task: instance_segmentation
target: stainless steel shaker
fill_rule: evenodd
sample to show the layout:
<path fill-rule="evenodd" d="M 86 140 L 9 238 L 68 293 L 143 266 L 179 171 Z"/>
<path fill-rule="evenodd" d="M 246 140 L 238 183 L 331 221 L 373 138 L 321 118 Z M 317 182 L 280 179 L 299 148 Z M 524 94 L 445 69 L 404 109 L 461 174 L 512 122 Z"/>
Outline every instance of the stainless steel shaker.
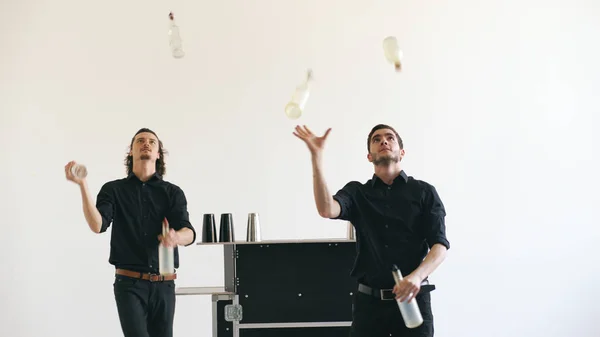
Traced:
<path fill-rule="evenodd" d="M 222 213 L 220 220 L 220 225 L 219 242 L 235 242 L 234 230 L 233 223 L 233 218 L 232 213 Z"/>
<path fill-rule="evenodd" d="M 261 233 L 260 226 L 259 217 L 258 213 L 249 213 L 248 216 L 247 230 L 247 234 L 246 241 L 249 242 L 257 242 L 261 241 Z"/>

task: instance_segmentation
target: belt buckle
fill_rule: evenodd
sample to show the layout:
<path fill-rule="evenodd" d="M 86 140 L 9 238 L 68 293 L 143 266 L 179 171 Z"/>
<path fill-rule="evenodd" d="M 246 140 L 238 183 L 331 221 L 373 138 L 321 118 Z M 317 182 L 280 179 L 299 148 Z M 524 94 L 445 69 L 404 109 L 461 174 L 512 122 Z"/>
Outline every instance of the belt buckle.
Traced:
<path fill-rule="evenodd" d="M 392 290 L 388 289 L 380 289 L 380 299 L 383 300 L 393 300 L 395 299 L 395 295 L 393 294 Z M 388 297 L 383 294 L 390 294 L 393 295 Z"/>
<path fill-rule="evenodd" d="M 164 281 L 164 276 L 159 274 L 155 274 L 149 273 L 149 281 L 152 282 L 159 282 Z"/>

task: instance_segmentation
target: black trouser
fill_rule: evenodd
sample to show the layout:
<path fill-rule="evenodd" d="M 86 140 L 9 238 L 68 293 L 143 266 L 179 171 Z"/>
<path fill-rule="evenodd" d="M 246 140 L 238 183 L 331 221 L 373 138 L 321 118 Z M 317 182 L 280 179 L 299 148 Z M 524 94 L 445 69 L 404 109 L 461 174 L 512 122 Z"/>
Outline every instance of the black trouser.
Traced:
<path fill-rule="evenodd" d="M 119 317 L 123 333 L 125 337 L 173 337 L 173 325 L 175 306 L 175 288 L 174 281 L 151 282 L 147 280 L 132 278 L 120 275 L 115 275 L 114 293 Z"/>
<path fill-rule="evenodd" d="M 387 337 L 391 336 L 412 337 L 433 337 L 434 333 L 433 316 L 431 306 L 431 296 L 430 292 L 419 293 L 416 298 L 423 317 L 423 324 L 416 328 L 409 329 L 405 325 L 396 300 L 382 300 L 358 291 L 354 294 L 353 303 L 353 319 L 350 336 L 353 337 Z"/>

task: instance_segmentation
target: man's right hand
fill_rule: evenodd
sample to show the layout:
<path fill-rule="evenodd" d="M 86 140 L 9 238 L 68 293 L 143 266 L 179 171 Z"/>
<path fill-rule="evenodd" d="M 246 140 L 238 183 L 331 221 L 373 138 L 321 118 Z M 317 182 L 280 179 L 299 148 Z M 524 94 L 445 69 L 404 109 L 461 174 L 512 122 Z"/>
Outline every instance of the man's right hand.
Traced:
<path fill-rule="evenodd" d="M 333 218 L 338 217 L 341 211 L 340 204 L 335 200 L 333 198 L 328 189 L 322 172 L 321 153 L 323 150 L 325 142 L 332 128 L 327 129 L 323 136 L 319 137 L 315 136 L 306 126 L 296 126 L 294 135 L 304 141 L 311 153 L 312 159 L 311 157 L 313 173 L 313 189 L 316 206 L 320 216 L 327 218 Z"/>
<path fill-rule="evenodd" d="M 66 179 L 75 183 L 79 185 L 80 186 L 82 185 L 85 179 L 86 178 L 79 178 L 73 175 L 71 169 L 74 165 L 78 165 L 75 161 L 71 161 L 65 165 L 65 171 Z"/>
<path fill-rule="evenodd" d="M 312 155 L 319 154 L 323 150 L 325 141 L 329 134 L 332 128 L 326 130 L 323 136 L 319 137 L 313 134 L 311 130 L 305 126 L 296 126 L 295 130 L 294 135 L 304 141 L 310 151 Z"/>

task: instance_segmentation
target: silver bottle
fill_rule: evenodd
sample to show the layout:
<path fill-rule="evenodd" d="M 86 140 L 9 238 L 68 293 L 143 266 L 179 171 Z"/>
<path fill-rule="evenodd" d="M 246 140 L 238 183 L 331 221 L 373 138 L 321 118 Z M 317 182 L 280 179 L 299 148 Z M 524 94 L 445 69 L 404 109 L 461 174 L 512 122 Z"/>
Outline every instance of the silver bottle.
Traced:
<path fill-rule="evenodd" d="M 398 299 L 397 300 L 398 305 L 405 323 L 406 327 L 411 328 L 415 328 L 419 326 L 423 323 L 423 319 L 415 297 L 408 302 L 405 301 L 403 302 Z M 395 280 L 396 284 L 399 284 L 402 279 L 402 275 L 400 271 L 396 265 L 394 265 L 392 273 Z"/>

